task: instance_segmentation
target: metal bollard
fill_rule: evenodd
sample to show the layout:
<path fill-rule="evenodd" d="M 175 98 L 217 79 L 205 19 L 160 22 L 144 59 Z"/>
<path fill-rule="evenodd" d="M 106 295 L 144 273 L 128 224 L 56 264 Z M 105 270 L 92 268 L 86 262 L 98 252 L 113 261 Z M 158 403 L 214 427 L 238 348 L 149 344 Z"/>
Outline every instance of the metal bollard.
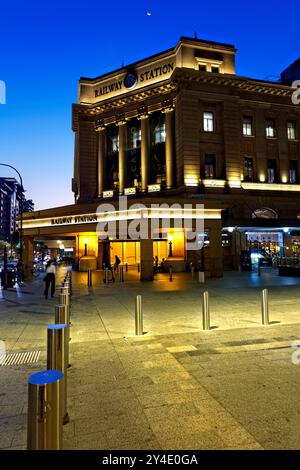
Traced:
<path fill-rule="evenodd" d="M 123 282 L 124 281 L 124 277 L 123 268 L 121 265 L 119 268 L 119 274 L 118 272 L 119 276 L 119 282 Z"/>
<path fill-rule="evenodd" d="M 69 418 L 67 410 L 67 373 L 68 363 L 69 341 L 69 324 L 56 324 L 54 325 L 49 325 L 47 329 L 47 369 L 55 370 L 59 370 L 63 373 L 62 384 L 62 408 L 63 424 L 69 423 Z"/>
<path fill-rule="evenodd" d="M 87 283 L 88 287 L 91 287 L 92 285 L 92 271 L 89 269 L 87 272 L 88 279 Z"/>
<path fill-rule="evenodd" d="M 203 292 L 202 313 L 203 325 L 203 330 L 210 330 L 210 320 L 209 301 L 209 295 L 207 291 Z"/>
<path fill-rule="evenodd" d="M 126 268 L 126 272 L 128 272 L 128 264 L 127 262 L 125 266 Z"/>
<path fill-rule="evenodd" d="M 261 303 L 262 320 L 262 324 L 265 325 L 269 325 L 269 315 L 268 296 L 268 289 L 264 289 L 262 290 Z"/>
<path fill-rule="evenodd" d="M 137 267 L 138 272 L 140 272 L 140 264 L 138 264 Z"/>
<path fill-rule="evenodd" d="M 141 295 L 137 295 L 136 297 L 135 310 L 135 334 L 139 336 L 143 335 L 143 323 L 142 304 L 142 297 Z"/>
<path fill-rule="evenodd" d="M 109 269 L 107 268 L 105 268 L 104 273 L 104 280 L 105 284 L 108 284 L 109 282 Z"/>
<path fill-rule="evenodd" d="M 68 306 L 65 304 L 57 305 L 55 305 L 55 324 L 70 324 L 70 320 Z"/>
<path fill-rule="evenodd" d="M 67 305 L 56 305 L 55 308 L 55 324 L 66 324 L 71 326 L 70 317 L 68 307 Z M 70 335 L 70 328 L 68 328 L 68 345 L 71 340 Z M 69 362 L 69 348 L 68 350 L 68 368 L 72 367 L 71 366 Z"/>
<path fill-rule="evenodd" d="M 199 270 L 198 276 L 199 274 L 199 281 L 200 283 L 204 283 L 205 281 L 205 273 L 200 271 Z"/>
<path fill-rule="evenodd" d="M 172 281 L 172 274 L 173 270 L 172 272 L 172 266 L 170 266 L 169 269 L 169 281 Z"/>
<path fill-rule="evenodd" d="M 28 379 L 28 403 L 27 426 L 27 450 L 62 450 L 62 385 L 63 373 L 58 370 L 45 370 L 31 375 Z"/>

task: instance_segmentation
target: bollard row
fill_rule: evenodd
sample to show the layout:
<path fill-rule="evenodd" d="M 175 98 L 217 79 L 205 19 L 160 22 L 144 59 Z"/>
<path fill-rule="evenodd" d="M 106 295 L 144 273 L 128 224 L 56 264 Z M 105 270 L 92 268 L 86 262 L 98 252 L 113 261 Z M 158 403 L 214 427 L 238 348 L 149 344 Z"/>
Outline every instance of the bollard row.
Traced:
<path fill-rule="evenodd" d="M 67 409 L 67 369 L 69 365 L 70 318 L 70 313 L 72 286 L 72 277 L 70 272 L 68 272 L 60 289 L 59 298 L 59 305 L 55 305 L 55 324 L 47 327 L 47 370 L 42 371 L 31 375 L 28 379 L 28 409 L 27 432 L 27 450 L 62 450 L 62 429 L 63 425 L 70 421 Z"/>

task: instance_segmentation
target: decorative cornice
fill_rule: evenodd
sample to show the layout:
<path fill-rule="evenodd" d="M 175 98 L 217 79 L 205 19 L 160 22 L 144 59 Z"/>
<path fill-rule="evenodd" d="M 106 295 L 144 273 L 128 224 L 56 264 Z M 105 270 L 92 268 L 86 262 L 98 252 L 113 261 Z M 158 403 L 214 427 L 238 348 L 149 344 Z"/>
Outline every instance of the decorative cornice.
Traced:
<path fill-rule="evenodd" d="M 278 96 L 290 97 L 294 90 L 290 87 L 275 83 L 267 82 L 241 77 L 235 75 L 221 74 L 200 73 L 196 71 L 188 69 L 176 69 L 172 77 L 173 81 L 178 84 L 185 82 L 194 82 L 236 88 L 240 90 L 256 93 Z"/>
<path fill-rule="evenodd" d="M 117 108 L 122 108 L 129 105 L 136 104 L 139 109 L 141 107 L 140 103 L 151 98 L 167 94 L 176 90 L 176 83 L 167 82 L 165 84 L 138 92 L 125 97 L 117 98 L 103 104 L 97 104 L 89 106 L 84 105 L 78 105 L 78 113 L 86 115 L 99 115 L 113 110 Z"/>

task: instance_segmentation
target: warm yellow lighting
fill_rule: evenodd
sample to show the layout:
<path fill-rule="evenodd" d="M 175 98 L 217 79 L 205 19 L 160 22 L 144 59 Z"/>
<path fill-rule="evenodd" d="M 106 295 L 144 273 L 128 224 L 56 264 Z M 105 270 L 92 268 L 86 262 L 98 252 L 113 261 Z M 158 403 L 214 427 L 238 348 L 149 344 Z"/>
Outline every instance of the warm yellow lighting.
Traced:
<path fill-rule="evenodd" d="M 64 250 L 65 248 L 64 244 L 61 244 L 60 247 L 61 250 Z"/>
<path fill-rule="evenodd" d="M 87 244 L 88 243 L 88 239 L 86 238 L 84 238 L 83 241 L 84 244 Z"/>
<path fill-rule="evenodd" d="M 243 189 L 252 190 L 259 190 L 280 191 L 284 191 L 299 192 L 300 190 L 300 185 L 298 184 L 290 184 L 262 183 L 257 183 L 243 182 L 241 185 Z"/>
<path fill-rule="evenodd" d="M 57 244 L 60 244 L 58 245 L 62 244 L 62 241 L 61 240 L 57 240 Z"/>
<path fill-rule="evenodd" d="M 283 183 L 287 183 L 288 182 L 288 178 L 287 175 L 284 174 L 284 176 L 283 174 L 281 178 L 282 182 Z"/>
<path fill-rule="evenodd" d="M 173 237 L 170 233 L 168 236 L 168 241 L 171 242 L 173 241 Z"/>
<path fill-rule="evenodd" d="M 230 188 L 240 188 L 241 186 L 241 181 L 239 180 L 230 180 L 229 183 Z"/>
<path fill-rule="evenodd" d="M 193 187 L 197 187 L 199 183 L 199 179 L 196 177 L 186 177 L 184 181 L 185 181 L 185 185 L 188 186 Z"/>
<path fill-rule="evenodd" d="M 260 173 L 259 177 L 259 181 L 263 183 L 264 181 L 265 183 L 265 178 L 266 180 L 265 175 L 266 174 Z"/>
<path fill-rule="evenodd" d="M 226 183 L 226 181 L 225 180 L 211 179 L 206 179 L 202 180 L 205 187 L 224 187 Z"/>

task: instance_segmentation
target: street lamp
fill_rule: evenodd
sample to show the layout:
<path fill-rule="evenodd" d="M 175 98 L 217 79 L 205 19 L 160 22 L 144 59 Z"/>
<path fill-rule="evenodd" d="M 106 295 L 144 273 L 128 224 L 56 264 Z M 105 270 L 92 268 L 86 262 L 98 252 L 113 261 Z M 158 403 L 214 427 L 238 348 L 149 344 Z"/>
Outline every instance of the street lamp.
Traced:
<path fill-rule="evenodd" d="M 168 257 L 172 257 L 173 255 L 172 250 L 172 246 L 173 236 L 171 235 L 168 236 L 169 246 L 169 252 Z"/>
<path fill-rule="evenodd" d="M 20 213 L 20 229 L 19 231 L 20 235 L 19 239 L 20 245 L 20 261 L 23 262 L 23 191 L 24 193 L 23 182 L 22 177 L 18 170 L 14 167 L 8 164 L 0 163 L 0 166 L 4 166 L 12 169 L 17 173 L 20 179 L 21 187 L 21 194 Z"/>

